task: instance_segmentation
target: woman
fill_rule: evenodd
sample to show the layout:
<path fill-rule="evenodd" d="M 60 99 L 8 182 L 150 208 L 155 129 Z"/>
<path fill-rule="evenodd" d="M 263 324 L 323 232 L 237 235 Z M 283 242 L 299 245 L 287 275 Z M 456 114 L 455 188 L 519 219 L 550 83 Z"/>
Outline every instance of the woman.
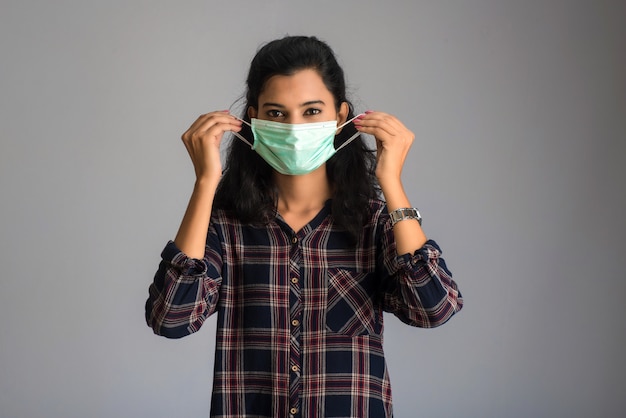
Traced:
<path fill-rule="evenodd" d="M 146 319 L 156 334 L 176 339 L 197 331 L 208 316 L 218 311 L 218 323 L 211 417 L 253 416 L 258 417 L 392 417 L 391 391 L 382 347 L 383 311 L 391 312 L 408 324 L 420 327 L 440 326 L 462 307 L 462 298 L 442 258 L 437 244 L 424 236 L 418 211 L 412 208 L 403 188 L 400 173 L 414 136 L 396 117 L 380 112 L 367 112 L 356 117 L 346 96 L 343 72 L 328 45 L 312 37 L 288 37 L 265 44 L 253 59 L 247 80 L 246 111 L 243 121 L 224 110 L 201 115 L 182 136 L 196 172 L 195 187 L 176 238 L 166 246 L 146 304 Z M 241 138 L 232 142 L 223 173 L 220 160 L 219 145 L 226 131 Z M 377 152 L 368 150 L 359 133 L 371 134 L 376 138 Z"/>

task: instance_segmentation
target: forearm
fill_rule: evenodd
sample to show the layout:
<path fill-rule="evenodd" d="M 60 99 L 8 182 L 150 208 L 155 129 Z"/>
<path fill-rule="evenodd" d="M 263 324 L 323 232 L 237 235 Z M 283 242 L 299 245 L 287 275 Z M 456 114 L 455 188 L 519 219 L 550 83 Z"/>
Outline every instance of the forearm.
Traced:
<path fill-rule="evenodd" d="M 396 259 L 398 270 L 391 273 L 383 283 L 382 290 L 383 309 L 394 314 L 404 322 L 413 326 L 428 328 L 440 326 L 446 322 L 463 307 L 463 298 L 444 260 L 441 256 L 441 250 L 435 241 L 429 240 L 421 249 L 414 253 L 397 256 L 389 248 L 385 253 L 385 257 Z"/>
<path fill-rule="evenodd" d="M 186 211 L 174 241 L 177 247 L 190 258 L 201 259 L 204 255 L 209 224 L 210 220 L 213 201 L 217 187 L 218 181 L 210 179 L 202 179 L 195 182 L 193 192 Z"/>
<path fill-rule="evenodd" d="M 145 306 L 146 321 L 156 334 L 171 338 L 179 338 L 199 330 L 206 318 L 214 312 L 218 300 L 219 288 L 221 282 L 220 271 L 221 262 L 218 254 L 214 251 L 208 251 L 206 260 L 193 260 L 179 250 L 173 242 L 169 242 L 161 254 L 162 259 L 153 281 L 149 288 L 149 296 Z"/>
<path fill-rule="evenodd" d="M 398 255 L 412 254 L 417 250 L 423 247 L 427 240 L 427 238 L 418 221 L 414 219 L 408 219 L 396 223 L 393 228 L 393 231 L 396 243 L 396 250 Z M 400 180 L 391 180 L 387 181 L 379 179 L 380 185 L 387 204 L 387 208 L 389 212 L 393 211 L 400 208 L 407 208 L 412 207 Z"/>

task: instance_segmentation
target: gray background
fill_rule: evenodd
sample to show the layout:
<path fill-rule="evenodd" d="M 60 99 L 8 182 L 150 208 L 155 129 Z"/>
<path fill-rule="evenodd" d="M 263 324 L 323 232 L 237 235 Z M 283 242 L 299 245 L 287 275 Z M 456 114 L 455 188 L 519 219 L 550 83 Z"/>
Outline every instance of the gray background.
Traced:
<path fill-rule="evenodd" d="M 248 63 L 262 42 L 288 34 L 314 34 L 332 44 L 344 68 L 357 110 L 377 109 L 398 115 L 418 136 L 403 174 L 409 195 L 424 215 L 427 234 L 439 241 L 467 301 L 463 312 L 442 328 L 431 330 L 412 329 L 387 316 L 385 339 L 397 417 L 605 417 L 621 415 L 625 407 L 624 242 L 626 123 L 626 9 L 624 1 L 278 1 L 2 1 L 0 13 L 0 275 L 0 416 L 5 417 L 207 417 L 213 356 L 214 318 L 199 333 L 174 342 L 156 336 L 143 323 L 143 304 L 163 246 L 176 232 L 193 184 L 193 170 L 179 136 L 200 113 L 231 107 L 242 92 Z"/>

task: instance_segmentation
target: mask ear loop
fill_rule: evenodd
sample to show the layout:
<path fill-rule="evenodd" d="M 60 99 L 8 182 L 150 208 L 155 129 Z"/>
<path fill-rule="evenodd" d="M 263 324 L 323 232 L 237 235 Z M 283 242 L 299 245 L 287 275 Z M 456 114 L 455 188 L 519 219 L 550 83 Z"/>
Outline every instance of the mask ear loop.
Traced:
<path fill-rule="evenodd" d="M 343 148 L 349 144 L 361 134 L 361 133 L 357 131 L 357 132 L 336 149 L 335 152 L 336 152 Z M 345 126 L 349 123 L 361 116 L 366 114 L 362 113 L 357 115 L 340 126 L 337 128 L 339 129 L 343 128 Z"/>
<path fill-rule="evenodd" d="M 239 138 L 241 140 L 249 146 L 250 146 L 251 149 L 254 149 L 254 146 L 243 136 L 237 132 L 232 132 L 232 134 Z M 235 117 L 235 118 L 239 120 L 245 124 L 251 127 L 251 124 L 242 119 Z"/>

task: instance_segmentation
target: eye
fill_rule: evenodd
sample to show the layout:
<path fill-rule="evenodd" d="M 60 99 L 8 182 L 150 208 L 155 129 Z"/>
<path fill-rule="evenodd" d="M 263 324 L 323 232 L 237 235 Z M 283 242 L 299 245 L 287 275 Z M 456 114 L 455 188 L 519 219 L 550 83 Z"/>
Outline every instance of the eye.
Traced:
<path fill-rule="evenodd" d="M 312 116 L 317 115 L 321 113 L 321 110 L 317 108 L 310 108 L 306 110 L 304 114 L 308 116 Z"/>
<path fill-rule="evenodd" d="M 267 113 L 266 113 L 269 118 L 277 118 L 284 117 L 284 115 L 280 110 L 274 109 L 270 109 L 272 110 L 268 110 Z"/>

